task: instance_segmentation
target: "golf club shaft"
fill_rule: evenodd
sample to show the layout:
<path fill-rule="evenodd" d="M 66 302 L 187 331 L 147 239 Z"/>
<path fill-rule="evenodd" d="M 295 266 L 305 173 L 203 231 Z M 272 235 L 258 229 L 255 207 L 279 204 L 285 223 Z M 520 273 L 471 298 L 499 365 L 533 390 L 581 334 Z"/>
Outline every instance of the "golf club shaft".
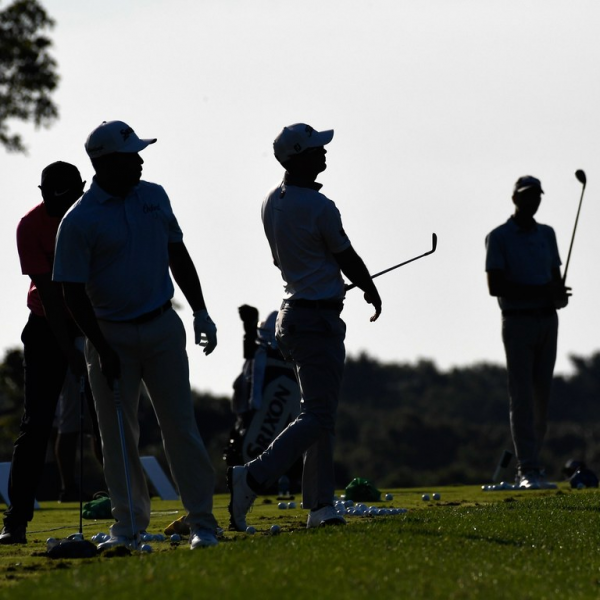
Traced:
<path fill-rule="evenodd" d="M 412 258 L 401 263 L 388 268 L 375 274 L 371 278 L 373 279 L 389 272 L 412 262 L 429 255 L 435 252 L 437 245 L 437 236 L 434 232 L 432 235 L 432 249 L 418 256 Z M 356 284 L 351 284 L 344 288 L 348 291 L 356 287 Z"/>
<path fill-rule="evenodd" d="M 137 532 L 131 487 L 131 482 L 125 435 L 123 416 L 123 410 L 121 400 L 120 389 L 118 380 L 114 380 L 113 387 L 114 399 L 117 416 L 122 451 L 124 472 L 128 499 L 132 534 L 132 541 L 134 548 L 137 547 Z"/>
<path fill-rule="evenodd" d="M 85 376 L 83 374 L 80 378 L 80 420 L 79 443 L 79 458 L 80 462 L 79 469 L 79 533 L 83 535 L 82 511 L 83 509 L 83 448 L 84 426 L 84 409 L 86 396 L 85 392 L 86 382 Z"/>
<path fill-rule="evenodd" d="M 563 277 L 563 285 L 567 284 L 566 283 L 567 274 L 569 265 L 576 231 L 584 194 L 586 186 L 586 183 L 583 183 L 582 188 L 580 199 L 573 231 L 569 248 L 565 269 Z"/>

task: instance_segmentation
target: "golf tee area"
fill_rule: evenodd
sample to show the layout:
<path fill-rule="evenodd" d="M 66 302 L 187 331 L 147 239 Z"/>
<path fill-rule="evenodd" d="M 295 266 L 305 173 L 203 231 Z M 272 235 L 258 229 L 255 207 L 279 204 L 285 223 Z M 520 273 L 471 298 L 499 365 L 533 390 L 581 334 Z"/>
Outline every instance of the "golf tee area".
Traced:
<path fill-rule="evenodd" d="M 247 519 L 255 533 L 228 532 L 228 494 L 217 494 L 214 499 L 214 513 L 223 530 L 218 547 L 190 550 L 187 536 L 149 540 L 150 551 L 108 550 L 91 559 L 51 559 L 46 553 L 48 538 L 65 538 L 79 530 L 79 503 L 42 502 L 27 530 L 27 545 L 0 546 L 0 598 L 60 600 L 100 597 L 115 600 L 141 596 L 159 600 L 186 598 L 249 599 L 321 599 L 406 598 L 449 599 L 462 598 L 575 599 L 600 597 L 600 529 L 598 525 L 600 493 L 597 489 L 574 489 L 564 481 L 554 490 L 524 490 L 484 491 L 481 486 L 451 486 L 435 488 L 383 489 L 380 502 L 369 502 L 363 514 L 346 514 L 347 525 L 306 529 L 306 512 L 297 496 L 291 508 L 273 496 L 259 497 Z M 181 502 L 153 499 L 149 534 L 163 534 L 168 525 L 185 514 Z M 83 536 L 87 541 L 99 533 L 107 533 L 113 520 L 83 520 Z"/>

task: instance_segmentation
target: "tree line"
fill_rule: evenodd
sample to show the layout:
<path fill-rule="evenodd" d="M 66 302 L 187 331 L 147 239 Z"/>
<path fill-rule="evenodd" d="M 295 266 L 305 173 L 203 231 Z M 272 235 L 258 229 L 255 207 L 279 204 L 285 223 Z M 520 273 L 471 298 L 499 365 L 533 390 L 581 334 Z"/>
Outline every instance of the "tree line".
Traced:
<path fill-rule="evenodd" d="M 338 487 L 345 487 L 353 477 L 365 477 L 381 488 L 488 483 L 504 449 L 512 450 L 509 427 L 506 371 L 503 366 L 484 363 L 442 371 L 431 361 L 422 360 L 414 364 L 400 363 L 383 363 L 365 354 L 347 359 L 337 427 L 336 476 Z M 570 376 L 556 376 L 553 387 L 548 435 L 543 454 L 549 478 L 561 481 L 563 465 L 570 459 L 583 460 L 595 471 L 600 464 L 600 351 L 587 358 L 571 356 L 573 372 Z M 224 492 L 226 467 L 223 452 L 235 419 L 230 409 L 230 398 L 193 391 L 193 398 L 198 425 L 217 472 L 217 492 Z M 0 367 L 0 461 L 9 461 L 22 412 L 23 382 L 22 351 L 14 348 L 6 352 Z M 141 398 L 139 416 L 141 430 L 140 447 L 142 455 L 155 455 L 167 469 L 159 430 L 149 399 Z M 85 475 L 96 479 L 98 488 L 102 486 L 101 468 L 92 464 Z M 507 477 L 512 478 L 514 471 L 508 470 Z"/>

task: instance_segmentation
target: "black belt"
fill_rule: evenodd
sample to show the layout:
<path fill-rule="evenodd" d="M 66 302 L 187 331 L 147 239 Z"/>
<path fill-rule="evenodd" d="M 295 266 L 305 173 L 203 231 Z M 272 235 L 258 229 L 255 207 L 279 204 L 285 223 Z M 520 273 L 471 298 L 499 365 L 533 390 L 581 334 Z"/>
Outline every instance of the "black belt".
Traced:
<path fill-rule="evenodd" d="M 282 307 L 286 305 L 293 307 L 328 310 L 334 310 L 338 312 L 341 312 L 343 308 L 343 300 L 320 300 L 298 299 L 290 299 L 288 300 L 284 300 Z"/>
<path fill-rule="evenodd" d="M 128 323 L 139 324 L 148 322 L 156 318 L 171 309 L 172 305 L 170 300 L 165 303 L 165 304 L 158 308 L 149 312 L 129 320 L 123 321 Z"/>
<path fill-rule="evenodd" d="M 502 310 L 502 316 L 513 316 L 536 317 L 550 317 L 556 315 L 556 309 L 551 307 L 547 307 L 543 308 L 519 309 L 510 309 Z"/>

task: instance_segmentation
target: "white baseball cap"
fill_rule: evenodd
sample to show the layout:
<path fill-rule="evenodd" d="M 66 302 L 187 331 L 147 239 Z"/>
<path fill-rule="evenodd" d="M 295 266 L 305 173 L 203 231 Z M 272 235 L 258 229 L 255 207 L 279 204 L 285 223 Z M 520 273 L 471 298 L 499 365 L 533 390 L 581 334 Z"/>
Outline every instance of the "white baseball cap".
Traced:
<path fill-rule="evenodd" d="M 334 132 L 332 129 L 319 132 L 315 130 L 309 125 L 302 123 L 298 123 L 283 128 L 273 142 L 274 154 L 278 161 L 283 164 L 293 157 L 310 148 L 314 148 L 323 146 L 331 142 Z"/>
<path fill-rule="evenodd" d="M 129 125 L 121 121 L 105 121 L 91 132 L 86 140 L 85 147 L 87 153 L 90 158 L 96 158 L 105 155 L 115 153 L 135 153 L 139 152 L 151 144 L 155 143 L 158 139 L 140 139 Z"/>

